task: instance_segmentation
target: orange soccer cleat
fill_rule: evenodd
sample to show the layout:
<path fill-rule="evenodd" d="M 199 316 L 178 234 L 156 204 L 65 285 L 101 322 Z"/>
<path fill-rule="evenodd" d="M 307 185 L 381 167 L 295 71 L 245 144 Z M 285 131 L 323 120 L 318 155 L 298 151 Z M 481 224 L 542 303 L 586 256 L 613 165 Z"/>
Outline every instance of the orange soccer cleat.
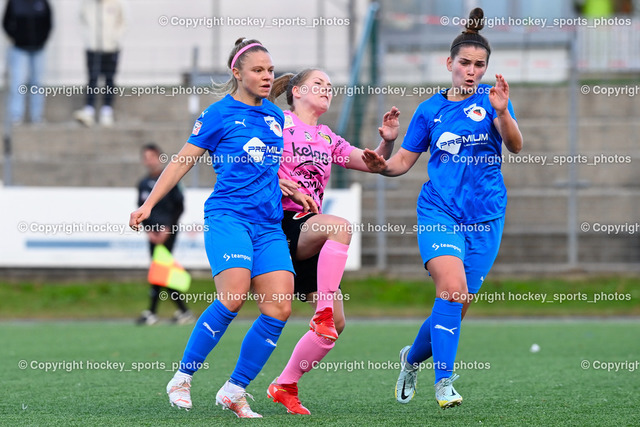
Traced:
<path fill-rule="evenodd" d="M 298 390 L 297 383 L 289 384 L 277 384 L 277 378 L 269 385 L 267 392 L 267 396 L 272 399 L 274 402 L 283 404 L 287 410 L 287 413 L 305 415 L 310 415 L 310 411 L 302 405 L 298 397 Z"/>
<path fill-rule="evenodd" d="M 310 329 L 314 331 L 318 335 L 327 339 L 333 341 L 337 340 L 338 336 L 333 317 L 333 310 L 331 307 L 327 307 L 316 313 L 310 322 Z"/>

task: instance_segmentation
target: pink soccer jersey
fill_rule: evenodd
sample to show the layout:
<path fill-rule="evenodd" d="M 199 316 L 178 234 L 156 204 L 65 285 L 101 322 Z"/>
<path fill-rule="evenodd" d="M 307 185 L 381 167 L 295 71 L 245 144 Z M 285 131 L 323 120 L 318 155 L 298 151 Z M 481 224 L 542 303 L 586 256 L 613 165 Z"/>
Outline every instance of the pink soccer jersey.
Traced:
<path fill-rule="evenodd" d="M 325 187 L 329 181 L 332 163 L 345 167 L 349 160 L 349 155 L 354 148 L 346 140 L 332 132 L 328 126 L 324 125 L 311 126 L 304 123 L 293 113 L 289 111 L 284 111 L 285 118 L 283 134 L 284 140 L 284 150 L 280 167 L 278 174 L 279 178 L 286 179 L 296 182 L 300 185 L 299 191 L 312 197 L 317 204 L 321 213 Z M 284 210 L 302 212 L 302 207 L 284 196 L 282 202 Z"/>

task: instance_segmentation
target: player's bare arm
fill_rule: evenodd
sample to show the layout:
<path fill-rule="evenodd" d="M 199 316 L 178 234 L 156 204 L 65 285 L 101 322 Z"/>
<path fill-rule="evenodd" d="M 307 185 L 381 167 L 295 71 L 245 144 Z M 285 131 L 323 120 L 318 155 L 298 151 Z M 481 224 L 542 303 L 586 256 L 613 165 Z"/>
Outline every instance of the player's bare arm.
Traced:
<path fill-rule="evenodd" d="M 523 144 L 523 138 L 516 121 L 511 115 L 508 109 L 509 93 L 509 87 L 507 82 L 501 74 L 496 74 L 496 85 L 490 89 L 489 97 L 491 104 L 496 111 L 497 116 L 494 120 L 495 125 L 502 138 L 505 145 L 509 151 L 516 154 L 521 151 Z"/>
<path fill-rule="evenodd" d="M 391 177 L 403 175 L 415 164 L 421 153 L 412 152 L 401 147 L 398 152 L 388 160 L 386 160 L 373 150 L 365 149 L 362 156 L 362 160 L 367 166 L 371 172 L 380 174 Z"/>
<path fill-rule="evenodd" d="M 189 143 L 185 144 L 178 154 L 173 158 L 167 167 L 163 171 L 149 196 L 140 208 L 131 213 L 129 225 L 132 229 L 136 230 L 143 221 L 149 217 L 151 210 L 182 178 L 193 166 L 196 162 L 198 158 L 204 154 L 205 149 L 201 148 Z"/>

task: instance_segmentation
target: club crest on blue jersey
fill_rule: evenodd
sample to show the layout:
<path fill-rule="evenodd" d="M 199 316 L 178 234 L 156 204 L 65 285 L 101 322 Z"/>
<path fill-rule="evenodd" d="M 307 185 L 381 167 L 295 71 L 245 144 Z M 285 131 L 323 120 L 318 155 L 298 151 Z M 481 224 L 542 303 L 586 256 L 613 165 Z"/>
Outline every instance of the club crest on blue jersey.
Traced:
<path fill-rule="evenodd" d="M 467 116 L 469 118 L 476 122 L 479 122 L 483 120 L 486 116 L 486 111 L 483 107 L 479 106 L 478 107 L 475 103 L 464 109 L 464 112 Z"/>
<path fill-rule="evenodd" d="M 264 119 L 266 123 L 276 136 L 280 137 L 284 136 L 282 134 L 282 129 L 281 127 L 274 117 L 270 116 L 265 116 Z"/>

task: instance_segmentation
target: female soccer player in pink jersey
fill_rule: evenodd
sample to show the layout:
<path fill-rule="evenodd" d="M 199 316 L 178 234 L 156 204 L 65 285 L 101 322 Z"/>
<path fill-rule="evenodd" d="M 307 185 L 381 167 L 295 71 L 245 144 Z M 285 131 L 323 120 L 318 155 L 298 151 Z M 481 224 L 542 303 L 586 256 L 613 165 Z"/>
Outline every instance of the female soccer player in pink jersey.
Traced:
<path fill-rule="evenodd" d="M 309 410 L 300 404 L 297 383 L 302 375 L 312 369 L 333 347 L 335 342 L 345 325 L 344 311 L 339 286 L 346 263 L 348 247 L 351 239 L 350 223 L 343 218 L 322 213 L 322 204 L 325 189 L 330 177 L 332 163 L 346 168 L 370 172 L 363 160 L 363 151 L 351 145 L 325 125 L 318 124 L 318 120 L 330 107 L 332 96 L 331 82 L 327 74 L 317 69 L 306 69 L 291 78 L 286 88 L 287 102 L 292 111 L 285 111 L 283 159 L 278 174 L 281 180 L 281 187 L 286 197 L 289 190 L 297 189 L 313 198 L 318 207 L 319 213 L 303 212 L 302 206 L 291 203 L 283 196 L 284 217 L 282 224 L 288 241 L 296 275 L 295 282 L 295 294 L 303 301 L 309 301 L 315 308 L 315 314 L 310 323 L 311 330 L 299 340 L 287 365 L 283 371 L 269 387 L 267 393 L 274 401 L 282 403 L 290 413 L 310 414 Z M 382 126 L 378 129 L 382 140 L 375 151 L 386 159 L 391 155 L 398 132 L 398 121 L 399 111 L 394 107 L 383 116 Z M 277 96 L 278 90 L 274 87 L 273 93 Z"/>

